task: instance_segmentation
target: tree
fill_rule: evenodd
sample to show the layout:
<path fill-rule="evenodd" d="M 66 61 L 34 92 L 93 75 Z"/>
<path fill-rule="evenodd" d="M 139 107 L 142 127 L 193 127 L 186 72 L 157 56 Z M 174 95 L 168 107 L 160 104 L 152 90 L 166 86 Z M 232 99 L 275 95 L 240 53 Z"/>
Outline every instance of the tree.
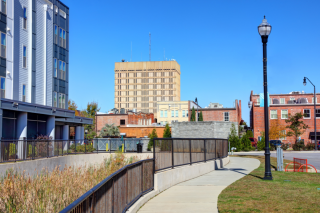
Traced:
<path fill-rule="evenodd" d="M 114 124 L 108 125 L 110 124 L 106 124 L 101 130 L 100 133 L 100 137 L 113 136 L 120 136 L 120 132 L 117 126 L 114 126 Z"/>
<path fill-rule="evenodd" d="M 148 134 L 149 140 L 149 141 L 147 149 L 150 151 L 151 149 L 152 146 L 153 148 L 153 138 L 158 138 L 157 133 L 155 127 L 149 135 Z"/>
<path fill-rule="evenodd" d="M 165 127 L 164 133 L 163 134 L 163 138 L 171 138 L 171 132 L 168 122 Z"/>
<path fill-rule="evenodd" d="M 190 121 L 195 121 L 196 119 L 194 106 L 192 109 L 191 117 Z"/>
<path fill-rule="evenodd" d="M 199 120 L 199 121 L 203 121 L 203 116 L 202 111 L 200 111 Z"/>
<path fill-rule="evenodd" d="M 241 142 L 241 146 L 242 150 L 247 151 L 251 151 L 252 147 L 251 141 L 250 140 L 248 136 L 246 135 L 248 134 L 244 134 L 241 139 L 240 142 Z"/>
<path fill-rule="evenodd" d="M 75 116 L 80 116 L 80 114 L 78 110 L 77 109 L 78 107 L 76 103 L 70 99 L 68 101 L 68 110 L 72 110 L 75 111 Z"/>
<path fill-rule="evenodd" d="M 97 133 L 96 132 L 95 126 L 96 122 L 95 117 L 96 113 L 100 111 L 100 108 L 98 107 L 98 103 L 93 101 L 93 102 L 87 104 L 87 108 L 86 110 L 82 110 L 81 113 L 82 116 L 87 117 L 93 119 L 93 124 L 89 125 L 84 125 L 84 129 L 88 131 L 87 138 L 88 139 L 90 140 L 96 137 Z"/>
<path fill-rule="evenodd" d="M 240 138 L 239 140 L 238 134 L 236 129 L 235 124 L 232 124 L 232 126 L 230 130 L 231 132 L 229 136 L 230 147 L 233 148 L 231 147 L 235 147 L 236 149 L 236 151 L 240 151 L 241 149 Z"/>
<path fill-rule="evenodd" d="M 253 132 L 250 130 L 248 130 L 246 134 L 247 134 L 248 138 L 253 138 L 254 136 L 253 137 Z"/>
<path fill-rule="evenodd" d="M 287 137 L 285 136 L 287 135 L 283 132 L 286 130 L 286 126 L 280 124 L 278 119 L 274 120 L 271 120 L 270 124 L 269 135 L 269 139 L 272 140 L 283 138 Z"/>
<path fill-rule="evenodd" d="M 285 121 L 288 125 L 285 127 L 289 129 L 289 131 L 287 134 L 287 136 L 294 136 L 295 138 L 295 142 L 297 142 L 297 140 L 305 131 L 305 130 L 309 128 L 308 125 L 304 124 L 305 123 L 301 120 L 304 116 L 305 115 L 300 112 L 293 115 L 289 114 L 289 117 Z"/>

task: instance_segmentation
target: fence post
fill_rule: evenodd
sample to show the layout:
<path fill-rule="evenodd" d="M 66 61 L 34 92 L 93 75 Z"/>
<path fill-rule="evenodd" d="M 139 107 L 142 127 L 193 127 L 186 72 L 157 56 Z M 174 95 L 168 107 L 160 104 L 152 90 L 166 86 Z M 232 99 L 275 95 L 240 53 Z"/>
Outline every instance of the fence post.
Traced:
<path fill-rule="evenodd" d="M 77 154 L 76 146 L 77 144 L 77 140 L 75 138 L 74 143 L 75 141 L 75 154 Z"/>
<path fill-rule="evenodd" d="M 215 140 L 215 161 L 217 158 L 217 140 Z"/>
<path fill-rule="evenodd" d="M 86 146 L 87 142 L 88 141 L 84 140 L 85 150 L 85 155 L 86 153 Z"/>
<path fill-rule="evenodd" d="M 190 165 L 192 165 L 192 160 L 191 147 L 191 140 L 189 140 L 189 145 L 190 159 Z"/>
<path fill-rule="evenodd" d="M 17 145 L 14 146 L 15 151 L 14 149 L 15 153 L 14 151 L 15 155 L 15 161 L 16 163 L 17 151 L 18 142 Z M 10 152 L 10 144 L 9 146 L 9 154 Z M 14 144 L 15 144 L 15 143 L 14 142 Z M 22 157 L 22 159 L 23 159 L 23 158 Z"/>
<path fill-rule="evenodd" d="M 204 160 L 206 163 L 206 140 L 204 140 Z"/>
<path fill-rule="evenodd" d="M 125 154 L 126 150 L 126 139 L 124 139 L 124 144 L 123 151 Z"/>
<path fill-rule="evenodd" d="M 155 153 L 155 138 L 153 138 L 153 151 L 154 165 L 154 175 L 155 173 L 155 161 L 156 160 L 155 156 L 156 158 Z"/>
<path fill-rule="evenodd" d="M 173 140 L 171 140 L 172 146 L 172 170 L 174 167 L 174 153 Z"/>
<path fill-rule="evenodd" d="M 141 194 L 143 191 L 143 163 L 145 162 L 141 162 Z"/>

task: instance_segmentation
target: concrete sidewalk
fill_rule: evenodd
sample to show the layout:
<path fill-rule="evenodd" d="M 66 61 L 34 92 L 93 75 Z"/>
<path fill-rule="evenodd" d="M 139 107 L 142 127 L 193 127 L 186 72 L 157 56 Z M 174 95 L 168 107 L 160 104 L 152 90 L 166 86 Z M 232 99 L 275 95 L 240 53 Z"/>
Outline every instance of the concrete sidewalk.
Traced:
<path fill-rule="evenodd" d="M 222 190 L 232 183 L 248 174 L 248 173 L 260 166 L 260 161 L 256 159 L 234 157 L 230 157 L 230 163 L 225 166 L 225 168 L 213 171 L 204 175 L 188 181 L 176 185 L 161 193 L 146 203 L 139 211 L 140 213 L 151 212 L 162 212 L 166 213 L 171 212 L 188 212 L 192 213 L 199 212 L 203 213 L 212 212 L 218 212 L 217 207 L 217 203 L 218 197 Z"/>

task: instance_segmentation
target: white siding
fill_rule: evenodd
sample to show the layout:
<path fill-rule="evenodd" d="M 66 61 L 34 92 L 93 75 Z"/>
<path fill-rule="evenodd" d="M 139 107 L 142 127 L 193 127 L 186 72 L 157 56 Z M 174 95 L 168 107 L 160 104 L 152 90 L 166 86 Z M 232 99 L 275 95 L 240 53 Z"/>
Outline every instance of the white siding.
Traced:
<path fill-rule="evenodd" d="M 7 62 L 6 60 L 6 72 L 10 72 L 10 74 L 6 74 L 6 98 L 11 99 L 13 98 L 13 40 L 14 28 L 13 30 L 14 24 L 14 16 L 13 18 L 14 12 L 14 6 L 13 8 L 14 1 L 8 1 L 7 4 L 7 28 L 10 28 L 10 31 L 7 31 L 6 44 L 7 48 L 6 55 Z"/>
<path fill-rule="evenodd" d="M 47 92 L 46 97 L 47 95 L 47 101 L 46 105 L 49 106 L 53 106 L 53 81 L 53 32 L 53 11 L 52 9 L 48 7 L 47 24 L 47 69 Z"/>

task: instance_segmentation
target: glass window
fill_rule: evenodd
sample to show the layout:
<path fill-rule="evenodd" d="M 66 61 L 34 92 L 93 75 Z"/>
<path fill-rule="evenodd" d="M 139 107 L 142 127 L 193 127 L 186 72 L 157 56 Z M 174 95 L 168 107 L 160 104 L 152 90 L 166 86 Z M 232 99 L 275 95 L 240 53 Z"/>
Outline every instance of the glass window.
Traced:
<path fill-rule="evenodd" d="M 2 8 L 2 13 L 6 14 L 6 0 L 2 0 L 1 3 L 2 1 L 1 10 Z"/>
<path fill-rule="evenodd" d="M 271 110 L 270 115 L 271 115 L 271 119 L 277 119 L 278 118 L 277 115 L 277 110 Z"/>
<path fill-rule="evenodd" d="M 160 114 L 161 119 L 163 116 L 163 111 L 161 109 Z"/>
<path fill-rule="evenodd" d="M 260 105 L 260 98 L 257 99 L 257 104 Z"/>
<path fill-rule="evenodd" d="M 182 117 L 185 117 L 185 110 L 183 110 L 182 113 Z"/>
<path fill-rule="evenodd" d="M 59 93 L 59 108 L 62 108 L 62 94 Z"/>
<path fill-rule="evenodd" d="M 26 46 L 23 46 L 23 68 L 27 68 L 27 50 Z"/>
<path fill-rule="evenodd" d="M 310 109 L 304 109 L 304 118 L 311 118 L 311 114 Z"/>
<path fill-rule="evenodd" d="M 175 117 L 179 117 L 179 114 L 177 109 L 175 112 Z"/>
<path fill-rule="evenodd" d="M 63 47 L 63 31 L 60 27 L 60 46 Z"/>
<path fill-rule="evenodd" d="M 284 135 L 286 135 L 286 130 L 282 130 L 281 133 Z M 283 140 L 286 140 L 286 137 L 282 138 L 279 139 Z"/>
<path fill-rule="evenodd" d="M 52 99 L 54 99 L 53 103 L 53 107 L 57 107 L 57 92 L 54 92 L 54 98 Z"/>
<path fill-rule="evenodd" d="M 3 77 L 1 77 L 1 86 L 0 84 L 1 88 L 1 98 L 5 98 L 5 78 Z"/>
<path fill-rule="evenodd" d="M 58 70 L 58 64 L 57 59 L 54 59 L 54 77 L 57 77 L 57 71 L 58 73 L 57 68 Z"/>
<path fill-rule="evenodd" d="M 229 112 L 225 112 L 224 115 L 224 121 L 229 121 Z"/>
<path fill-rule="evenodd" d="M 316 118 L 320 118 L 320 109 L 316 109 Z"/>
<path fill-rule="evenodd" d="M 57 44 L 58 44 L 58 28 L 56 24 L 54 27 L 54 33 L 55 33 L 54 37 L 55 35 L 54 39 L 54 43 Z"/>
<path fill-rule="evenodd" d="M 287 119 L 288 117 L 288 110 L 281 110 L 281 119 Z"/>
<path fill-rule="evenodd" d="M 23 29 L 27 29 L 27 10 L 24 6 L 23 11 Z"/>
<path fill-rule="evenodd" d="M 22 101 L 25 102 L 26 102 L 26 85 L 23 85 L 22 90 Z"/>
<path fill-rule="evenodd" d="M 63 80 L 66 80 L 66 64 L 67 63 L 63 62 Z"/>
<path fill-rule="evenodd" d="M 314 96 L 312 99 L 312 103 L 314 103 Z M 318 103 L 318 99 L 316 97 L 316 103 Z"/>
<path fill-rule="evenodd" d="M 62 47 L 66 48 L 66 32 L 67 31 L 63 30 L 63 42 L 64 46 Z"/>
<path fill-rule="evenodd" d="M 4 57 L 5 59 L 6 55 L 6 34 L 2 33 L 1 34 L 1 57 Z"/>
<path fill-rule="evenodd" d="M 293 97 L 291 97 L 290 100 L 295 100 L 295 98 Z"/>
<path fill-rule="evenodd" d="M 174 117 L 174 110 L 171 110 L 171 117 Z"/>
<path fill-rule="evenodd" d="M 164 117 L 167 117 L 167 110 L 165 110 L 164 113 Z"/>
<path fill-rule="evenodd" d="M 280 98 L 280 104 L 285 104 L 285 98 Z"/>

